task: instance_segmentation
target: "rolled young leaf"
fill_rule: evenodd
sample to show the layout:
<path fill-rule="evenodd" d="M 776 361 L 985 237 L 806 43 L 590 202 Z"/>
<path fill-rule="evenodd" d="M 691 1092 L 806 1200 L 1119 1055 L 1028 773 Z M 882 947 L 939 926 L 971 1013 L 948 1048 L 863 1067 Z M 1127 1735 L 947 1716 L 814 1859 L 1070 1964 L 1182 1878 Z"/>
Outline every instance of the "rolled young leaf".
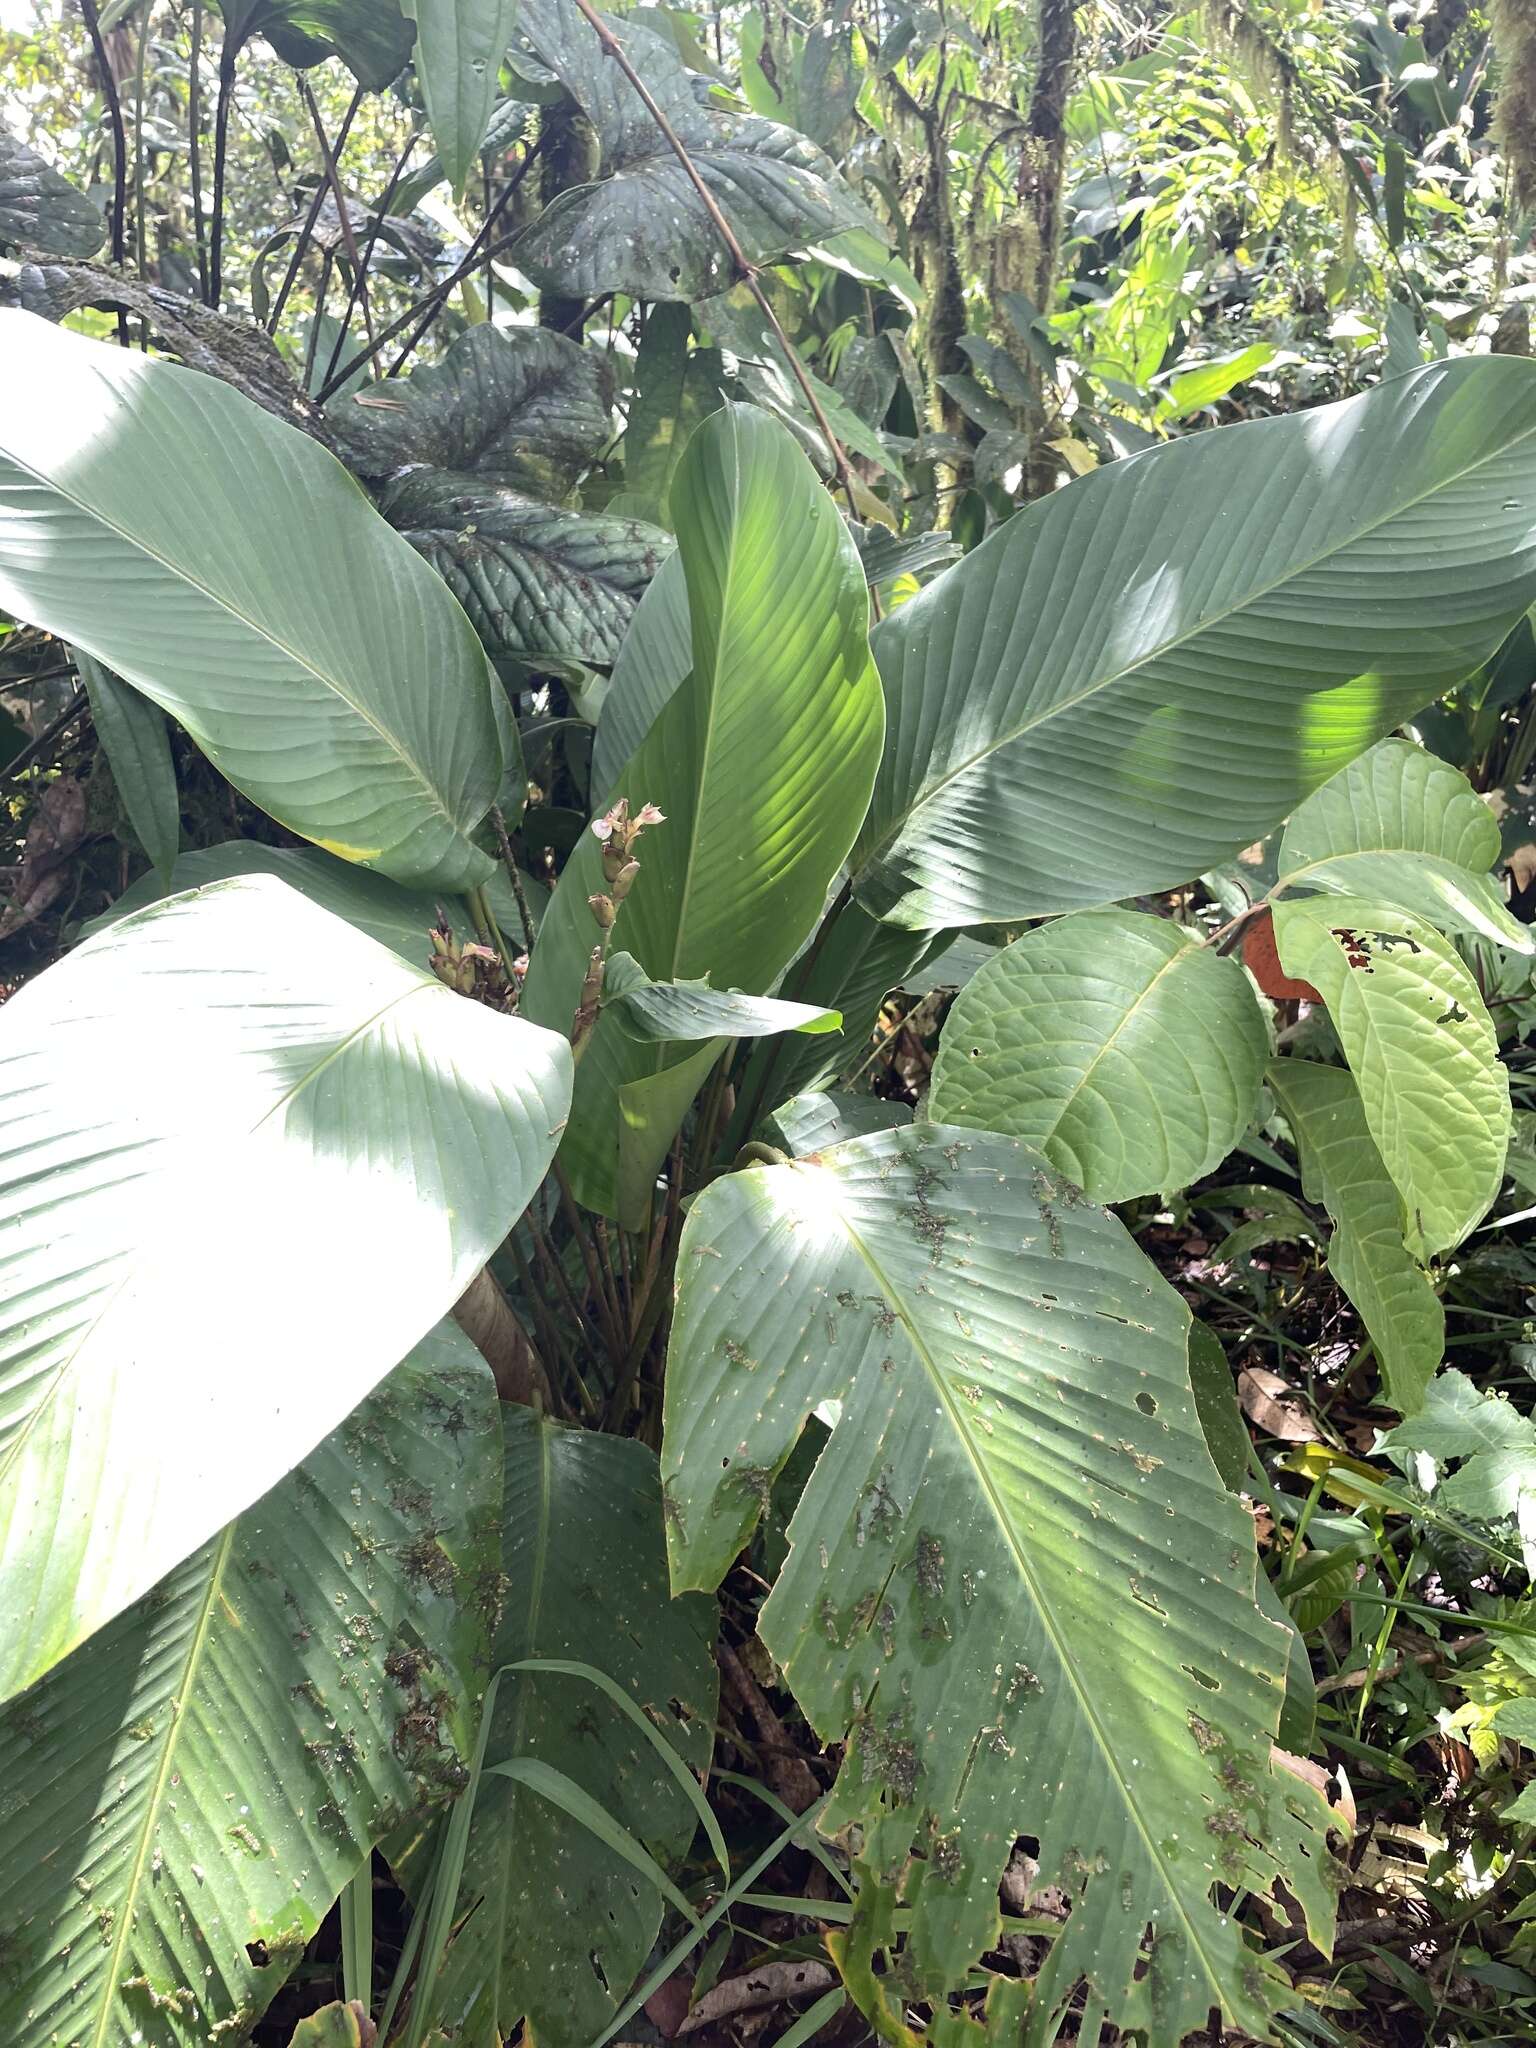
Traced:
<path fill-rule="evenodd" d="M 1445 1312 L 1430 1280 L 1404 1245 L 1402 1202 L 1368 1130 L 1358 1088 L 1348 1072 L 1291 1057 L 1272 1063 L 1268 1080 L 1295 1138 L 1306 1193 L 1326 1207 L 1335 1227 L 1327 1249 L 1328 1270 L 1355 1307 L 1377 1351 L 1386 1399 L 1400 1415 L 1411 1416 L 1422 1406 L 1426 1389 L 1444 1354 Z"/>
<path fill-rule="evenodd" d="M 1313 984 L 1322 996 L 1358 1087 L 1366 1125 L 1405 1207 L 1405 1242 L 1419 1258 L 1458 1244 L 1486 1212 L 1498 1193 L 1511 1126 L 1508 1074 L 1498 1058 L 1497 1036 L 1477 985 L 1449 944 L 1416 917 L 1394 907 L 1347 897 L 1282 899 L 1274 908 L 1275 938 L 1284 970 Z"/>
<path fill-rule="evenodd" d="M 1280 890 L 1362 897 L 1398 905 L 1443 929 L 1484 937 L 1524 953 L 1536 952 L 1536 937 L 1511 914 L 1490 872 L 1502 852 L 1499 828 L 1493 814 L 1458 770 L 1420 747 L 1391 738 L 1380 742 L 1307 798 L 1287 823 L 1276 861 Z"/>
<path fill-rule="evenodd" d="M 0 1915 L 8 1966 L 0 1976 L 0 2037 L 9 2042 L 217 2041 L 254 2024 L 375 1842 L 416 1812 L 449 1801 L 468 1773 L 499 1588 L 500 1418 L 492 1377 L 466 1338 L 450 1323 L 433 1330 L 371 1396 L 294 1470 L 0 1717 L 0 1806 L 9 1852 L 0 1867 Z"/>
<path fill-rule="evenodd" d="M 1218 956 L 1173 922 L 1120 909 L 1069 916 L 1027 934 L 978 969 L 948 1013 L 933 1074 L 929 1111 L 935 1121 L 999 1131 L 1026 1140 L 1096 1200 L 1112 1202 L 1185 1185 L 1214 1168 L 1240 1140 L 1254 1115 L 1268 1047 L 1267 1026 L 1248 979 L 1234 960 Z"/>
<path fill-rule="evenodd" d="M 251 878 L 169 900 L 111 926 L 28 985 L 0 1011 L 0 1102 L 10 1137 L 0 1179 L 6 1325 L 0 1333 L 0 1699 L 33 1682 L 291 1469 L 456 1301 L 525 1205 L 549 1163 L 569 1099 L 570 1052 L 563 1040 L 466 1000 L 275 881 Z"/>
<path fill-rule="evenodd" d="M 1491 654 L 1536 594 L 1536 363 L 1495 356 L 1438 363 L 1343 403 L 1203 433 L 1099 469 L 1024 508 L 951 570 L 885 619 L 871 638 L 887 696 L 888 732 L 880 776 L 855 858 L 857 895 L 873 913 L 921 929 L 1083 908 L 1186 881 L 1271 830 L 1309 792 Z"/>
<path fill-rule="evenodd" d="M 1112 2021 L 1172 2044 L 1220 2010 L 1226 2024 L 1267 2035 L 1269 2011 L 1294 1997 L 1287 1978 L 1252 1952 L 1209 1896 L 1212 1885 L 1289 1886 L 1324 1944 L 1333 1906 L 1324 1871 L 1327 1805 L 1270 1761 L 1290 1643 L 1258 1607 L 1252 1523 L 1214 1468 L 1188 1386 L 1188 1312 L 1121 1228 L 1014 1140 L 927 1123 L 851 1141 L 804 1161 L 724 1175 L 698 1196 L 684 1231 L 667 1375 L 663 1475 L 674 1586 L 712 1588 L 730 1567 L 813 1409 L 835 1399 L 843 1409 L 790 1522 L 788 1555 L 758 1624 L 821 1739 L 849 1744 L 823 1827 L 863 1829 L 865 1858 L 916 1898 L 904 1982 L 937 2000 L 999 1936 L 998 1881 L 1020 1831 L 1036 1837 L 1040 1885 L 1061 1884 L 1071 1905 L 1035 1989 L 1042 2016 L 1058 2009 L 1084 1975 Z"/>
<path fill-rule="evenodd" d="M 8 407 L 0 431 L 0 605 L 89 651 L 177 719 L 223 774 L 278 821 L 333 852 L 411 884 L 454 891 L 485 882 L 494 865 L 468 838 L 495 798 L 501 767 L 487 662 L 468 620 L 438 579 L 374 512 L 345 470 L 313 440 L 214 379 L 144 355 L 91 341 L 18 311 L 0 310 L 0 385 L 30 392 L 28 405 Z"/>

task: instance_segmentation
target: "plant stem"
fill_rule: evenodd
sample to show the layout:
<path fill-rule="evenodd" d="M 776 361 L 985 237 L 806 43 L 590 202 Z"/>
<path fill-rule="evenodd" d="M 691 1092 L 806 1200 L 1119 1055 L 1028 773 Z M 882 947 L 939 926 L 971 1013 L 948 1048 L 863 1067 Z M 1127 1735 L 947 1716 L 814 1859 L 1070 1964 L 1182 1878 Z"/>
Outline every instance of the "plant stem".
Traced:
<path fill-rule="evenodd" d="M 113 140 L 114 178 L 110 217 L 110 243 L 113 264 L 121 270 L 126 258 L 125 225 L 127 182 L 127 143 L 120 98 L 101 30 L 96 0 L 81 0 L 82 13 L 102 82 Z M 118 340 L 121 346 L 129 346 L 126 311 L 120 306 L 117 311 Z"/>
<path fill-rule="evenodd" d="M 578 1248 L 586 1271 L 592 1298 L 612 1356 L 617 1360 L 623 1355 L 623 1338 L 615 1304 L 611 1304 L 604 1288 L 593 1245 L 585 1228 L 566 1174 L 557 1156 L 552 1165 L 552 1171 L 559 1193 L 561 1206 Z"/>
<path fill-rule="evenodd" d="M 208 252 L 202 207 L 200 66 L 203 34 L 203 0 L 192 0 L 188 90 L 188 139 L 191 193 L 198 274 L 198 297 L 204 304 L 208 302 Z"/>
<path fill-rule="evenodd" d="M 316 398 L 322 406 L 334 392 L 425 311 L 426 317 L 402 354 L 402 361 L 416 345 L 455 287 L 485 258 L 495 253 L 504 243 L 486 247 L 490 231 L 511 200 L 537 156 L 539 145 L 534 143 L 501 194 L 491 215 L 487 218 L 462 261 L 450 276 L 426 293 L 379 334 L 376 344 L 358 353 L 329 377 Z"/>
<path fill-rule="evenodd" d="M 223 219 L 229 121 L 235 82 L 236 53 L 227 27 L 221 45 L 215 121 L 214 158 L 207 304 L 218 307 L 222 288 Z"/>
<path fill-rule="evenodd" d="M 135 148 L 134 171 L 134 222 L 136 266 L 141 278 L 145 276 L 147 267 L 147 240 L 145 222 L 145 111 L 144 107 L 146 64 L 152 8 L 147 5 L 141 20 L 135 53 Z M 143 346 L 148 346 L 148 330 L 146 325 L 142 330 Z"/>
<path fill-rule="evenodd" d="M 344 1996 L 371 2014 L 373 1985 L 373 1888 L 372 1855 L 370 1850 L 359 1870 L 342 1890 L 340 1901 L 340 1924 Z"/>
<path fill-rule="evenodd" d="M 628 58 L 621 43 L 588 0 L 574 0 L 578 10 L 596 33 L 605 55 L 614 60 L 646 108 L 696 192 L 741 278 L 750 290 L 806 400 L 829 451 L 838 482 L 855 514 L 857 503 L 853 477 L 845 453 L 828 420 L 808 374 L 763 289 L 756 265 L 751 263 L 735 233 L 668 118 Z"/>
<path fill-rule="evenodd" d="M 499 806 L 492 806 L 491 816 L 503 861 L 518 911 L 523 933 L 525 952 L 531 956 L 535 942 L 535 931 L 520 872 L 517 867 L 503 813 Z"/>
<path fill-rule="evenodd" d="M 338 135 L 336 153 L 331 152 L 316 103 L 306 80 L 299 73 L 298 86 L 300 96 L 311 118 L 328 186 L 337 212 L 339 231 L 352 268 L 352 276 L 347 303 L 348 314 L 357 293 L 370 346 L 374 344 L 373 323 L 365 276 L 337 166 L 337 158 L 362 97 L 362 87 L 357 89 Z"/>
<path fill-rule="evenodd" d="M 275 333 L 313 235 L 323 201 L 330 184 L 328 178 L 318 181 L 281 287 L 267 322 L 268 333 Z M 338 157 L 345 144 L 362 98 L 362 89 L 358 88 L 345 113 L 336 138 L 335 153 Z"/>

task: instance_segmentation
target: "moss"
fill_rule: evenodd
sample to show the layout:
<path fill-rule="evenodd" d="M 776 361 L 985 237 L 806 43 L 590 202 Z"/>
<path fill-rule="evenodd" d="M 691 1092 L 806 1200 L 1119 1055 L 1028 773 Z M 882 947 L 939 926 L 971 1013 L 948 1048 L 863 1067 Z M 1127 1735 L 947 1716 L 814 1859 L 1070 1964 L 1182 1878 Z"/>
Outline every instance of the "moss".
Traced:
<path fill-rule="evenodd" d="M 1499 86 L 1495 131 L 1506 159 L 1516 205 L 1522 209 L 1536 208 L 1536 17 L 1527 0 L 1492 0 L 1490 15 L 1497 58 Z"/>

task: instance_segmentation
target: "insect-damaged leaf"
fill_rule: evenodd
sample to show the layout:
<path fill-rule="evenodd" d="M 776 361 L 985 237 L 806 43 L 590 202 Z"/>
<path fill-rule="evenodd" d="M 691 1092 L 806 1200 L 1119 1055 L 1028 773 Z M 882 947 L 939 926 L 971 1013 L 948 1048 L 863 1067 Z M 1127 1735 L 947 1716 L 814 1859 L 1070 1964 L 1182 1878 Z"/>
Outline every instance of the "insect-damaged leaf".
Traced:
<path fill-rule="evenodd" d="M 825 1826 L 862 1825 L 866 1860 L 914 1901 L 911 1965 L 927 1993 L 955 1985 L 998 1934 L 997 1883 L 1018 1831 L 1037 1837 L 1041 1884 L 1060 1884 L 1073 1904 L 1037 1987 L 1050 2011 L 1086 1976 L 1113 2020 L 1173 2043 L 1219 2009 L 1226 2024 L 1266 2034 L 1270 2009 L 1292 1994 L 1209 1900 L 1214 1882 L 1265 1890 L 1282 1879 L 1325 1942 L 1333 1910 L 1323 1867 L 1327 1806 L 1269 1759 L 1284 1696 L 1288 1635 L 1258 1610 L 1252 1525 L 1213 1467 L 1189 1388 L 1187 1311 L 1121 1227 L 1015 1141 L 927 1124 L 855 1139 L 809 1160 L 724 1176 L 699 1196 L 684 1233 L 667 1384 L 663 1462 L 674 1585 L 712 1588 L 731 1564 L 814 1406 L 836 1398 L 843 1411 L 790 1524 L 790 1551 L 759 1628 L 820 1736 L 850 1743 Z"/>
<path fill-rule="evenodd" d="M 500 1413 L 490 1372 L 452 1324 L 440 1326 L 301 1466 L 0 1716 L 0 1815 L 8 1851 L 0 1867 L 0 2038 L 9 2043 L 208 2043 L 239 2034 L 263 2011 L 371 1845 L 423 1805 L 447 1800 L 466 1780 L 499 1590 Z"/>

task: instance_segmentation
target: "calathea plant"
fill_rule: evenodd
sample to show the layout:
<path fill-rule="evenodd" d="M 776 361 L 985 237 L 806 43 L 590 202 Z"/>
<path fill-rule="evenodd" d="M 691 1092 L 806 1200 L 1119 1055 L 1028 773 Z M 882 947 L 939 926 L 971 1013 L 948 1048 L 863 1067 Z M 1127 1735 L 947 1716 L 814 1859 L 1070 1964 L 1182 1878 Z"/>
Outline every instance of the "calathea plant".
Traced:
<path fill-rule="evenodd" d="M 168 717 L 295 841 L 183 855 L 0 1010 L 0 1272 L 0 2035 L 20 2043 L 221 2042 L 247 2032 L 339 1894 L 349 1992 L 397 2040 L 606 2039 L 634 2007 L 663 1915 L 713 1924 L 766 1867 L 733 1868 L 702 1792 L 715 1709 L 713 1593 L 770 1507 L 783 1519 L 760 1635 L 816 1732 L 843 1753 L 834 1791 L 778 1839 L 818 1843 L 849 1897 L 834 1951 L 844 1987 L 887 2040 L 978 2038 L 962 1989 L 1000 2042 L 1120 2026 L 1167 2045 L 1219 2018 L 1264 2039 L 1293 1990 L 1231 1904 L 1266 1897 L 1282 1939 L 1329 1944 L 1338 1814 L 1288 1753 L 1307 1743 L 1309 1680 L 1191 1386 L 1202 1335 L 1106 1204 L 1187 1181 L 1241 1144 L 1269 1088 L 1335 1227 L 1330 1253 L 1410 1417 L 1440 1350 L 1425 1266 L 1473 1228 L 1496 1190 L 1510 1112 L 1490 1023 L 1455 937 L 1529 945 L 1492 890 L 1487 816 L 1458 776 L 1388 734 L 1493 651 L 1536 594 L 1536 369 L 1507 358 L 1438 364 L 1337 407 L 1202 434 L 1098 471 L 1033 504 L 874 627 L 855 540 L 792 434 L 762 411 L 727 404 L 701 418 L 669 480 L 669 517 L 596 729 L 588 821 L 545 908 L 502 853 L 524 786 L 513 707 L 454 591 L 315 440 L 207 376 L 0 313 L 0 486 L 0 605 L 67 642 L 125 731 Z M 862 1032 L 883 989 L 956 932 L 1026 923 L 955 1001 L 923 1116 L 800 1084 L 832 1032 Z M 1274 889 L 1213 941 L 1127 901 L 1189 881 L 1288 819 Z M 1273 1055 L 1268 1010 L 1231 949 L 1267 913 L 1284 967 L 1327 1007 L 1340 1063 Z M 999 1880 L 1019 1837 L 1066 1903 L 1032 1981 L 999 1970 Z M 396 1983 L 375 1985 L 367 1931 L 375 1850 L 418 1904 Z M 709 1909 L 675 1877 L 698 1828 L 720 1870 Z"/>

